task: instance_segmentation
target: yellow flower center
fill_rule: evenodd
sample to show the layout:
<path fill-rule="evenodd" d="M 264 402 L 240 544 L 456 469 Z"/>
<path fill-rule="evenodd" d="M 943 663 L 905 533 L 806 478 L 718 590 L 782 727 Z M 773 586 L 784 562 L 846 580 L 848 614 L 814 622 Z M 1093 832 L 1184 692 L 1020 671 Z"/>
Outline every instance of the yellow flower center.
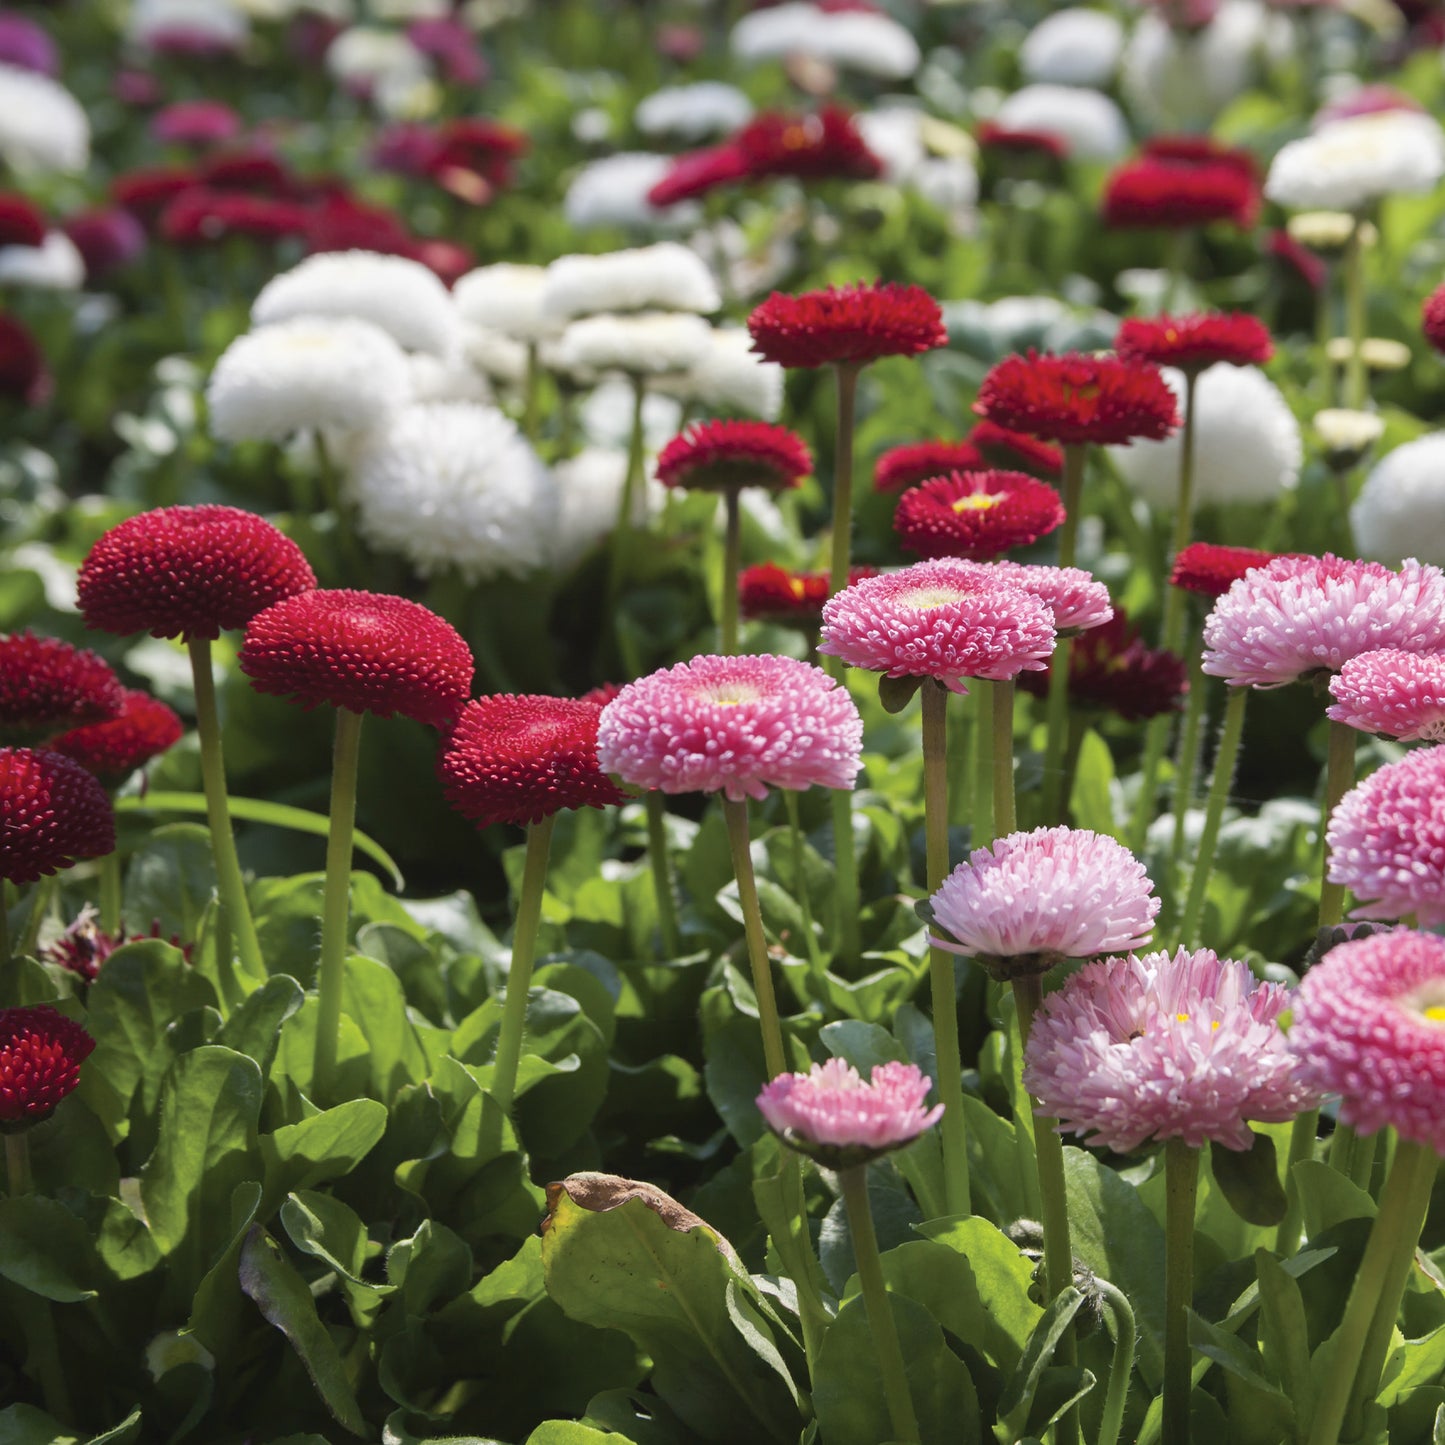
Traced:
<path fill-rule="evenodd" d="M 1425 1018 L 1433 1022 L 1440 1023 L 1445 1023 L 1445 1005 L 1437 1004 L 1426 1008 L 1423 1012 Z"/>
<path fill-rule="evenodd" d="M 790 578 L 788 584 L 794 599 L 800 601 L 804 599 L 806 589 L 802 581 L 796 578 Z"/>
<path fill-rule="evenodd" d="M 920 587 L 899 596 L 899 601 L 906 605 L 922 610 L 943 606 L 963 600 L 966 594 L 963 590 L 944 586 Z"/>
<path fill-rule="evenodd" d="M 951 504 L 952 510 L 956 513 L 962 513 L 966 511 L 985 511 L 1001 503 L 1004 499 L 1003 494 L 975 493 L 960 498 Z"/>

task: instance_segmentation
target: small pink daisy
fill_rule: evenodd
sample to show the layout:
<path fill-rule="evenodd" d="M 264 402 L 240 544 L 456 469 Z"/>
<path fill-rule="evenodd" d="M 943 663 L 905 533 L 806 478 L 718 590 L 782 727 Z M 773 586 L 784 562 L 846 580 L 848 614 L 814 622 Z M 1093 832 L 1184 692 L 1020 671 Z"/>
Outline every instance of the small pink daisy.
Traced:
<path fill-rule="evenodd" d="M 1208 949 L 1190 953 L 1182 950 L 1089 963 L 1047 998 L 1035 1019 L 1025 1052 L 1024 1085 L 1038 1099 L 1041 1113 L 1058 1118 L 1060 1132 L 1075 1134 L 1122 1154 L 1148 1143 L 1177 1138 L 1196 1149 L 1211 1141 L 1239 1151 L 1252 1147 L 1250 1121 L 1285 1122 L 1317 1102 L 1315 1093 L 1298 1081 L 1296 1064 L 1277 1021 L 1291 999 L 1283 986 L 1259 981 L 1245 963 L 1220 959 Z"/>
<path fill-rule="evenodd" d="M 618 775 L 624 783 L 668 793 L 721 791 L 730 801 L 765 798 L 769 786 L 801 791 L 814 785 L 849 790 L 861 765 L 862 720 L 848 692 L 818 668 L 787 656 L 763 655 L 701 656 L 627 684 L 604 709 L 598 727 L 597 753 L 602 772 Z"/>
<path fill-rule="evenodd" d="M 1085 830 L 1057 827 L 1007 835 L 972 853 L 967 862 L 954 869 L 930 900 L 935 928 L 930 942 L 948 951 L 976 958 L 994 977 L 1005 979 L 1044 972 L 1063 960 L 1131 950 L 1148 942 L 1160 903 L 1140 861 L 1114 839 Z"/>
<path fill-rule="evenodd" d="M 943 1114 L 943 1106 L 923 1107 L 931 1083 L 914 1064 L 894 1061 L 874 1066 L 866 1083 L 852 1066 L 835 1057 L 805 1073 L 784 1073 L 771 1080 L 758 1096 L 757 1105 L 770 1129 L 788 1146 L 835 1169 L 857 1166 L 908 1144 L 934 1125 Z"/>
<path fill-rule="evenodd" d="M 1084 569 L 1021 563 L 1005 559 L 991 564 L 991 568 L 1001 580 L 1031 593 L 1045 603 L 1053 614 L 1055 628 L 1060 636 L 1070 636 L 1103 625 L 1112 619 L 1114 612 L 1107 587 Z"/>
<path fill-rule="evenodd" d="M 1347 887 L 1363 904 L 1354 910 L 1354 916 L 1399 919 L 1413 913 L 1425 927 L 1445 922 L 1445 811 L 1440 804 L 1445 795 L 1445 748 L 1425 748 L 1379 769 L 1344 795 L 1331 816 L 1326 830 L 1329 881 Z"/>
<path fill-rule="evenodd" d="M 1386 647 L 1414 652 L 1445 648 L 1445 576 L 1440 569 L 1408 558 L 1398 573 L 1378 563 L 1347 560 L 1328 554 L 1322 557 L 1282 557 L 1247 572 L 1219 597 L 1204 624 L 1204 672 L 1236 686 L 1277 687 L 1320 673 L 1338 671 L 1350 658 Z"/>
<path fill-rule="evenodd" d="M 1366 1135 L 1392 1126 L 1402 1138 L 1445 1153 L 1445 938 L 1411 931 L 1396 931 L 1338 945 L 1307 973 L 1295 994 L 1288 1044 L 1303 1082 L 1322 1093 L 1341 1095 L 1340 1121 Z"/>
<path fill-rule="evenodd" d="M 1350 658 L 1330 681 L 1329 690 L 1336 702 L 1325 712 L 1328 718 L 1364 732 L 1381 734 L 1403 741 L 1445 742 L 1445 655 L 1382 649 Z"/>
<path fill-rule="evenodd" d="M 895 677 L 934 677 L 954 692 L 965 693 L 964 678 L 1008 679 L 1023 671 L 1044 669 L 1056 642 L 1051 613 L 1046 605 L 1030 593 L 999 580 L 991 569 L 957 559 L 922 562 L 896 572 L 864 579 L 835 594 L 825 606 L 819 652 L 840 657 L 849 665 Z"/>

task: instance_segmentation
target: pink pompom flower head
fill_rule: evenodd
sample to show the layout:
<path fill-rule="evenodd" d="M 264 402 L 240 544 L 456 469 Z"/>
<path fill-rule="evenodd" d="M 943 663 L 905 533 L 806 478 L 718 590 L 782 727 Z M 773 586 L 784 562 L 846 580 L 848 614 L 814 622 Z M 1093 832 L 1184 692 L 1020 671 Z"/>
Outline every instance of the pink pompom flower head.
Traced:
<path fill-rule="evenodd" d="M 1004 559 L 991 564 L 989 570 L 1008 585 L 1016 586 L 1039 598 L 1051 610 L 1057 634 L 1061 637 L 1070 637 L 1108 623 L 1115 614 L 1107 587 L 1085 569 L 1024 563 Z"/>
<path fill-rule="evenodd" d="M 763 654 L 734 656 L 703 655 L 630 683 L 604 708 L 598 729 L 598 757 L 601 768 L 630 785 L 669 793 L 720 792 L 730 801 L 765 798 L 769 786 L 801 791 L 814 785 L 849 790 L 861 765 L 862 719 L 847 692 L 818 668 L 785 656 Z"/>
<path fill-rule="evenodd" d="M 1384 648 L 1349 659 L 1328 684 L 1334 703 L 1325 711 L 1328 718 L 1364 732 L 1384 735 L 1400 741 L 1445 742 L 1445 655 L 1416 653 Z"/>
<path fill-rule="evenodd" d="M 1114 839 L 1086 830 L 1057 827 L 1010 834 L 972 852 L 967 862 L 954 869 L 928 902 L 931 942 L 944 950 L 975 958 L 993 977 L 1002 981 L 1041 974 L 1065 960 L 1129 951 L 1148 942 L 1160 903 L 1140 861 Z"/>
<path fill-rule="evenodd" d="M 770 1129 L 789 1147 L 836 1171 L 858 1166 L 912 1143 L 941 1118 L 944 1106 L 924 1107 L 931 1083 L 915 1064 L 893 1061 L 874 1066 L 867 1081 L 847 1062 L 835 1057 L 805 1073 L 786 1073 L 773 1078 L 757 1097 L 757 1105 Z"/>
<path fill-rule="evenodd" d="M 1044 1000 L 1025 1049 L 1024 1086 L 1037 1098 L 1041 1112 L 1058 1120 L 1058 1128 L 1125 1155 L 1148 1143 L 1178 1138 L 1195 1150 L 1210 1142 L 1245 1151 L 1254 1143 L 1249 1121 L 1283 1123 L 1318 1102 L 1315 1092 L 1302 1083 L 1278 1020 L 1291 998 L 1283 986 L 1259 981 L 1245 963 L 1219 959 L 1211 950 L 1180 950 L 1089 963 Z"/>

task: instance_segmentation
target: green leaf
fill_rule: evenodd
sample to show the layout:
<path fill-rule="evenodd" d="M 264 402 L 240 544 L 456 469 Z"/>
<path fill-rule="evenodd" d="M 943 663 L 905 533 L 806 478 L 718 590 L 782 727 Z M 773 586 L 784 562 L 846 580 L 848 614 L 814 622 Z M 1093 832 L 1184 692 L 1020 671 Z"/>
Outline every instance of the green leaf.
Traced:
<path fill-rule="evenodd" d="M 262 1213 L 267 1217 L 286 1194 L 343 1176 L 355 1169 L 382 1137 L 388 1120 L 386 1107 L 373 1099 L 354 1099 L 259 1138 L 259 1147 L 265 1170 L 265 1201 Z"/>
<path fill-rule="evenodd" d="M 576 1422 L 564 1421 L 548 1421 L 539 1426 L 527 1438 L 526 1445 L 609 1445 L 617 1445 L 621 1438 L 615 1433 L 599 1430 Z"/>
<path fill-rule="evenodd" d="M 1248 1223 L 1260 1226 L 1275 1226 L 1283 1220 L 1287 1209 L 1286 1194 L 1280 1182 L 1274 1141 L 1265 1134 L 1252 1133 L 1253 1142 L 1249 1150 L 1232 1150 L 1215 1143 L 1211 1146 L 1210 1159 L 1213 1177 L 1232 1209 Z"/>
<path fill-rule="evenodd" d="M 187 1330 L 218 1359 L 229 1358 L 246 1325 L 250 1323 L 249 1311 L 243 1311 L 244 1297 L 240 1292 L 237 1273 L 241 1249 L 261 1203 L 261 1185 L 253 1179 L 237 1185 L 230 1202 L 230 1237 L 225 1247 L 197 1287 L 187 1323 Z"/>
<path fill-rule="evenodd" d="M 1395 1405 L 1409 1392 L 1423 1386 L 1438 1383 L 1445 1368 L 1445 1324 L 1420 1338 L 1404 1341 L 1391 1357 L 1385 1371 L 1384 1382 L 1379 1395 L 1379 1403 L 1387 1409 Z"/>
<path fill-rule="evenodd" d="M 332 1196 L 314 1192 L 292 1193 L 280 1210 L 280 1221 L 294 1245 L 334 1270 L 358 1328 L 370 1328 L 385 1298 L 393 1292 L 393 1287 L 364 1280 L 363 1273 L 371 1252 L 366 1224 L 350 1208 Z"/>
<path fill-rule="evenodd" d="M 0 1445 L 81 1445 L 81 1437 L 72 1433 L 42 1410 L 26 1404 L 15 1404 L 0 1411 Z"/>
<path fill-rule="evenodd" d="M 1375 1202 L 1371 1196 L 1325 1162 L 1318 1160 L 1300 1160 L 1292 1169 L 1304 1216 L 1306 1237 L 1311 1239 L 1345 1220 L 1360 1218 L 1373 1219 L 1376 1212 Z"/>
<path fill-rule="evenodd" d="M 1052 1301 L 1033 1331 L 1015 1369 L 1006 1382 L 998 1404 L 999 1415 L 1010 1436 L 1015 1438 L 1022 1433 L 1027 1422 L 1046 1367 L 1050 1364 L 1057 1347 L 1084 1301 L 1083 1293 L 1069 1285 Z"/>
<path fill-rule="evenodd" d="M 899 714 L 906 708 L 925 680 L 922 676 L 912 675 L 893 677 L 884 674 L 879 676 L 878 685 L 879 701 L 885 712 L 892 714 Z"/>
<path fill-rule="evenodd" d="M 0 1199 L 0 1276 L 43 1298 L 62 1303 L 71 1303 L 94 1297 L 97 1263 L 90 1235 L 82 1221 L 57 1201 L 33 1195 Z"/>
<path fill-rule="evenodd" d="M 1188 1314 L 1190 1344 L 1202 1354 L 1213 1360 L 1229 1373 L 1262 1392 L 1284 1398 L 1263 1357 L 1234 1334 L 1223 1329 L 1190 1310 Z"/>
<path fill-rule="evenodd" d="M 1292 1402 L 1299 1431 L 1303 1435 L 1308 1432 L 1315 1393 L 1310 1380 L 1310 1356 L 1307 1321 L 1300 1287 L 1268 1249 L 1260 1248 L 1254 1253 L 1261 1301 L 1260 1354 L 1271 1376 L 1281 1382 L 1284 1392 Z"/>
<path fill-rule="evenodd" d="M 232 816 L 248 822 L 257 822 L 321 837 L 329 836 L 329 816 L 288 805 L 230 795 L 227 800 Z M 117 812 L 189 813 L 205 816 L 208 810 L 204 793 L 151 791 L 143 795 L 118 798 L 115 804 Z M 381 865 L 391 876 L 394 887 L 400 892 L 405 886 L 405 881 L 395 861 L 377 842 L 359 829 L 354 834 L 355 847 Z"/>
<path fill-rule="evenodd" d="M 435 1305 L 451 1300 L 466 1290 L 471 1279 L 473 1263 L 472 1251 L 458 1235 L 446 1227 L 430 1220 L 424 1220 L 410 1239 L 399 1241 L 386 1255 L 386 1276 L 391 1285 L 402 1292 L 402 1306 L 408 1314 L 420 1316 L 429 1312 Z"/>
<path fill-rule="evenodd" d="M 130 1445 L 139 1435 L 142 1417 L 140 1409 L 136 1409 L 119 1424 L 90 1438 L 88 1445 Z"/>
<path fill-rule="evenodd" d="M 355 1435 L 366 1435 L 367 1428 L 339 1349 L 320 1320 L 308 1284 L 283 1255 L 274 1240 L 257 1225 L 249 1231 L 241 1251 L 240 1276 L 242 1290 L 255 1301 L 263 1316 L 289 1339 L 328 1410 L 341 1425 Z"/>
<path fill-rule="evenodd" d="M 131 859 L 125 882 L 124 907 L 127 918 L 145 928 L 155 921 L 160 937 L 178 937 L 186 942 L 198 938 L 201 920 L 216 888 L 213 858 L 208 829 L 194 824 L 173 824 L 156 829 L 144 845 Z"/>
<path fill-rule="evenodd" d="M 256 1060 L 264 1078 L 269 1076 L 281 1038 L 283 1026 L 302 1006 L 304 994 L 296 980 L 285 974 L 275 974 L 243 1001 L 226 1020 L 214 1041 Z"/>
<path fill-rule="evenodd" d="M 1085 731 L 1079 750 L 1070 801 L 1070 811 L 1076 827 L 1089 829 L 1118 838 L 1121 831 L 1117 823 L 1114 806 L 1115 771 L 1113 758 L 1108 745 L 1096 730 L 1090 728 Z"/>
<path fill-rule="evenodd" d="M 427 1057 L 408 1014 L 405 997 L 399 979 L 383 962 L 355 953 L 346 958 L 342 1008 L 367 1039 L 373 1097 L 388 1102 L 403 1085 L 421 1083 L 428 1075 Z"/>

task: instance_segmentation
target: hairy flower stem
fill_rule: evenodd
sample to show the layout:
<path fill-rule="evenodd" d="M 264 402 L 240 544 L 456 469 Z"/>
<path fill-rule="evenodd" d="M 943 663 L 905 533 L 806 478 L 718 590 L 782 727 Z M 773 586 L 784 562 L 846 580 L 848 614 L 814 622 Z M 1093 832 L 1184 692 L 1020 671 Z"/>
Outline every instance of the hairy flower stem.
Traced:
<path fill-rule="evenodd" d="M 866 1164 L 839 1170 L 839 1182 L 843 1197 L 865 1309 L 875 1347 L 889 1415 L 892 1440 L 914 1445 L 921 1439 L 907 1378 L 906 1367 L 883 1271 L 868 1197 Z"/>
<path fill-rule="evenodd" d="M 1316 1400 L 1307 1445 L 1337 1445 L 1342 1438 L 1356 1439 L 1365 1408 L 1374 1397 L 1427 1210 L 1439 1160 L 1430 1147 L 1401 1140 L 1379 1201 L 1379 1206 L 1340 1324 L 1328 1343 L 1334 1368 L 1323 1372 L 1320 1392 Z"/>
<path fill-rule="evenodd" d="M 247 898 L 233 835 L 228 803 L 220 726 L 211 661 L 211 645 L 209 639 L 190 638 L 187 643 L 191 663 L 202 774 L 220 910 L 238 952 L 244 972 L 257 984 L 265 981 L 267 973 Z"/>
<path fill-rule="evenodd" d="M 59 874 L 50 874 L 39 881 L 30 888 L 30 908 L 24 928 L 14 950 L 16 957 L 36 956 L 40 930 L 57 894 L 59 886 Z"/>
<path fill-rule="evenodd" d="M 740 488 L 733 486 L 724 491 L 725 537 L 722 591 L 720 606 L 720 650 L 723 655 L 736 655 L 739 645 L 739 600 L 738 581 L 741 564 Z"/>
<path fill-rule="evenodd" d="M 1350 350 L 1345 364 L 1342 401 L 1345 409 L 1364 410 L 1369 400 L 1368 376 L 1362 348 L 1366 333 L 1367 319 L 1365 290 L 1363 230 L 1366 223 L 1362 217 L 1357 217 L 1346 245 L 1343 258 L 1345 321 Z"/>
<path fill-rule="evenodd" d="M 1062 638 L 1056 644 L 1052 660 L 1046 706 L 1046 742 L 1042 791 L 1043 823 L 1052 825 L 1062 822 L 1068 799 L 1065 783 L 1064 752 L 1067 738 L 1069 677 L 1072 651 L 1072 638 Z M 1071 444 L 1064 446 L 1063 500 L 1066 514 L 1060 531 L 1058 566 L 1074 566 L 1086 455 L 1083 445 Z"/>
<path fill-rule="evenodd" d="M 1173 880 L 1178 874 L 1184 856 L 1186 819 L 1193 802 L 1195 782 L 1199 765 L 1206 705 L 1208 680 L 1203 672 L 1203 649 L 1201 640 L 1197 637 L 1190 651 L 1189 686 L 1179 748 L 1173 798 L 1174 825 L 1170 853 L 1169 879 Z"/>
<path fill-rule="evenodd" d="M 1199 1168 L 1199 1151 L 1176 1137 L 1165 1142 L 1166 1225 L 1165 1300 L 1165 1354 L 1163 1384 L 1162 1445 L 1188 1445 L 1190 1434 L 1191 1354 L 1187 1316 L 1193 1300 L 1194 1250 L 1194 1227 Z"/>
<path fill-rule="evenodd" d="M 23 1131 L 4 1134 L 8 1193 L 11 1198 L 17 1198 L 30 1192 L 33 1187 L 33 1182 L 27 1132 Z"/>
<path fill-rule="evenodd" d="M 1013 746 L 1013 729 L 1015 681 L 1008 679 L 992 681 L 986 685 L 991 697 L 992 763 L 992 783 L 994 810 L 994 838 L 1017 832 Z"/>
<path fill-rule="evenodd" d="M 973 805 L 970 817 L 972 845 L 976 847 L 991 842 L 995 836 L 994 795 L 994 752 L 995 744 L 991 700 L 986 695 L 986 684 L 978 683 L 971 689 L 970 704 L 975 711 Z"/>
<path fill-rule="evenodd" d="M 805 929 L 805 944 L 811 970 L 819 977 L 825 970 L 825 964 L 816 934 L 806 871 L 804 848 L 805 839 L 800 820 L 797 795 L 794 790 L 782 788 L 781 792 L 789 825 L 790 849 L 797 900 Z"/>
<path fill-rule="evenodd" d="M 745 802 L 724 798 L 722 802 L 744 921 L 747 947 L 758 1008 L 766 1068 L 769 1079 L 787 1071 L 786 1055 L 751 857 L 747 807 Z"/>
<path fill-rule="evenodd" d="M 639 494 L 644 483 L 644 406 L 646 394 L 646 380 L 639 375 L 631 378 L 633 394 L 633 410 L 625 476 L 610 545 L 607 592 L 607 615 L 615 620 L 616 608 L 630 576 L 632 546 L 633 520 Z"/>
<path fill-rule="evenodd" d="M 666 816 L 664 795 L 654 790 L 644 794 L 643 800 L 648 834 L 648 853 L 658 914 L 660 942 L 665 959 L 675 959 L 681 952 L 681 941 L 676 909 L 673 873 L 666 835 Z"/>
<path fill-rule="evenodd" d="M 971 1214 L 971 1189 L 963 1099 L 962 1070 L 954 955 L 934 946 L 929 953 L 930 985 L 938 1074 L 938 1096 L 945 1107 L 941 1127 L 946 1206 L 949 1214 Z M 925 679 L 921 687 L 927 889 L 930 896 L 937 892 L 948 874 L 947 690 L 935 679 Z"/>
<path fill-rule="evenodd" d="M 118 934 L 122 927 L 122 880 L 118 853 L 113 851 L 100 859 L 98 865 L 100 928 L 105 932 L 113 936 Z"/>
<path fill-rule="evenodd" d="M 1283 1259 L 1292 1256 L 1299 1246 L 1303 1219 L 1302 1203 L 1294 1173 L 1295 1166 L 1302 1161 L 1314 1158 L 1319 1116 L 1318 1108 L 1295 1117 L 1292 1124 L 1284 1173 L 1287 1206 L 1285 1215 L 1277 1229 L 1274 1249 Z"/>
<path fill-rule="evenodd" d="M 1325 409 L 1335 406 L 1335 387 L 1334 368 L 1329 356 L 1329 343 L 1334 333 L 1333 311 L 1335 274 L 1333 265 L 1327 262 L 1324 282 L 1316 292 L 1315 320 L 1316 382 L 1320 395 L 1319 408 Z"/>
<path fill-rule="evenodd" d="M 1095 1284 L 1112 1319 L 1115 1347 L 1095 1445 L 1117 1445 L 1130 1384 L 1136 1344 L 1136 1323 L 1132 1308 L 1125 1294 L 1108 1281 L 1096 1277 Z"/>
<path fill-rule="evenodd" d="M 317 975 L 318 1008 L 314 1058 L 314 1088 L 329 1093 L 337 1061 L 349 926 L 351 876 L 360 740 L 363 715 L 343 707 L 337 709 L 323 906 L 320 958 Z"/>
<path fill-rule="evenodd" d="M 1197 850 L 1188 894 L 1177 937 L 1178 944 L 1188 949 L 1198 948 L 1198 936 L 1223 813 L 1232 783 L 1239 750 L 1248 691 L 1246 687 L 1230 687 L 1224 720 L 1215 756 L 1213 776 L 1206 806 L 1206 817 Z"/>
<path fill-rule="evenodd" d="M 1329 725 L 1329 738 L 1325 790 L 1321 816 L 1320 841 L 1323 856 L 1321 889 L 1318 920 L 1320 928 L 1333 927 L 1341 922 L 1344 910 L 1345 886 L 1328 882 L 1329 852 L 1325 838 L 1330 817 L 1354 780 L 1357 731 L 1344 723 L 1331 721 Z"/>

